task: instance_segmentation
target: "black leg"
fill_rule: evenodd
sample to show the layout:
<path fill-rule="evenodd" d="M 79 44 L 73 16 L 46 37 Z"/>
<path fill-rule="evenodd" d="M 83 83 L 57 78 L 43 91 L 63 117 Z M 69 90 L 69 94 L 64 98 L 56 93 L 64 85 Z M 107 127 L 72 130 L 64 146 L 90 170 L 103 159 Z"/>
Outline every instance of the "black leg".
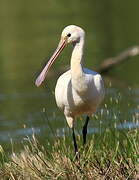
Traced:
<path fill-rule="evenodd" d="M 87 131 L 87 127 L 89 120 L 89 116 L 87 116 L 85 123 L 83 127 L 82 134 L 83 132 L 83 145 L 87 144 L 86 143 L 86 139 Z"/>
<path fill-rule="evenodd" d="M 73 135 L 72 133 L 74 146 L 75 151 L 75 155 L 78 151 L 78 147 L 77 146 L 76 139 L 75 135 L 74 128 L 72 128 L 72 131 Z"/>
<path fill-rule="evenodd" d="M 76 158 L 78 158 L 78 149 L 77 145 L 76 140 L 74 129 L 73 127 L 72 129 L 72 133 L 74 146 Z"/>

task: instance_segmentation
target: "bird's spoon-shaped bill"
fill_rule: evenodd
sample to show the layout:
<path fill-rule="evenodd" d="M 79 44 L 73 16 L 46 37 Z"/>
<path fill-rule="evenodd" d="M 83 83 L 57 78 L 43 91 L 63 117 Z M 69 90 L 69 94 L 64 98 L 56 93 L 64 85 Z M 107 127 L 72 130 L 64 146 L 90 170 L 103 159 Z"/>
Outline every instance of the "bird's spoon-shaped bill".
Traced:
<path fill-rule="evenodd" d="M 66 40 L 60 40 L 59 44 L 57 48 L 54 52 L 53 54 L 44 68 L 40 74 L 37 78 L 35 82 L 35 84 L 37 87 L 41 85 L 45 78 L 51 66 L 54 62 L 56 59 L 60 54 L 66 45 L 66 43 L 67 45 Z"/>

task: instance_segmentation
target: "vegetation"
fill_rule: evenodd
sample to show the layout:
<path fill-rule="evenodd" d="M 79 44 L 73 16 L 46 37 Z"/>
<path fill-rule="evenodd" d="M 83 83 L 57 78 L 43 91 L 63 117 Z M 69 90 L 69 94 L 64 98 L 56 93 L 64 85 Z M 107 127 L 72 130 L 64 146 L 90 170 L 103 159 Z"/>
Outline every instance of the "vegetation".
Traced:
<path fill-rule="evenodd" d="M 57 138 L 53 144 L 47 143 L 46 147 L 40 145 L 34 135 L 33 135 L 32 139 L 28 138 L 28 143 L 24 145 L 24 150 L 19 153 L 15 154 L 13 153 L 10 158 L 6 156 L 1 146 L 1 161 L 0 180 L 8 180 L 6 179 L 14 180 L 40 180 L 51 179 L 68 180 L 72 180 L 76 179 L 78 180 L 87 179 L 94 180 L 105 179 L 113 179 L 117 180 L 122 179 L 136 179 L 139 174 L 139 134 L 136 129 L 128 131 L 121 131 L 114 129 L 109 129 L 104 132 L 92 135 L 93 136 L 84 149 L 80 144 L 80 159 L 77 161 L 74 156 L 73 147 L 68 144 L 69 137 L 61 138 Z M 81 139 L 78 135 L 78 142 L 81 143 Z"/>

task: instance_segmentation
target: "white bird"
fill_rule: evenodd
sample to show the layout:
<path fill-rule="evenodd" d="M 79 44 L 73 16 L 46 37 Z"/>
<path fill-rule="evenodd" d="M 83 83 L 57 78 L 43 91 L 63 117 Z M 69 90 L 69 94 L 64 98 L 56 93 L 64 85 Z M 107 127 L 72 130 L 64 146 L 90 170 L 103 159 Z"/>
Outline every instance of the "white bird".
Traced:
<path fill-rule="evenodd" d="M 75 118 L 80 115 L 84 114 L 88 115 L 85 123 L 83 127 L 83 144 L 87 143 L 86 142 L 87 127 L 89 120 L 89 116 L 93 114 L 97 109 L 97 108 L 102 101 L 104 97 L 105 91 L 104 84 L 102 78 L 100 74 L 96 72 L 86 68 L 83 68 L 82 62 L 83 60 L 83 53 L 84 45 L 85 33 L 83 29 L 77 26 L 73 25 L 68 25 L 70 26 L 65 27 L 61 35 L 61 39 L 57 48 L 48 62 L 38 77 L 35 82 L 36 86 L 40 86 L 41 84 L 44 80 L 47 74 L 49 69 L 55 60 L 59 55 L 62 51 L 66 45 L 72 43 L 73 47 L 73 48 L 70 65 L 70 70 L 61 75 L 57 81 L 56 87 L 55 90 L 55 96 L 57 105 L 64 113 L 66 119 L 69 126 L 72 130 L 73 134 L 73 139 L 74 143 L 75 153 L 78 154 L 78 150 L 75 135 L 74 128 Z"/>

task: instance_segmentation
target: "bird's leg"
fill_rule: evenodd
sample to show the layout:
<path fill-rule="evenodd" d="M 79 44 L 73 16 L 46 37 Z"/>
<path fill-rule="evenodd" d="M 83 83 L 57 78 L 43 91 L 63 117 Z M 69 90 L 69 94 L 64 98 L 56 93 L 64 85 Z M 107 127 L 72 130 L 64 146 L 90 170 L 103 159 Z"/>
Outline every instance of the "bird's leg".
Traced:
<path fill-rule="evenodd" d="M 83 127 L 82 133 L 83 135 L 83 147 L 86 143 L 86 139 L 87 131 L 87 127 L 89 120 L 89 116 L 87 116 L 85 123 Z"/>
<path fill-rule="evenodd" d="M 73 143 L 74 143 L 75 155 L 78 160 L 79 155 L 78 150 L 78 149 L 77 145 L 76 140 L 74 129 L 74 126 L 72 129 Z"/>

